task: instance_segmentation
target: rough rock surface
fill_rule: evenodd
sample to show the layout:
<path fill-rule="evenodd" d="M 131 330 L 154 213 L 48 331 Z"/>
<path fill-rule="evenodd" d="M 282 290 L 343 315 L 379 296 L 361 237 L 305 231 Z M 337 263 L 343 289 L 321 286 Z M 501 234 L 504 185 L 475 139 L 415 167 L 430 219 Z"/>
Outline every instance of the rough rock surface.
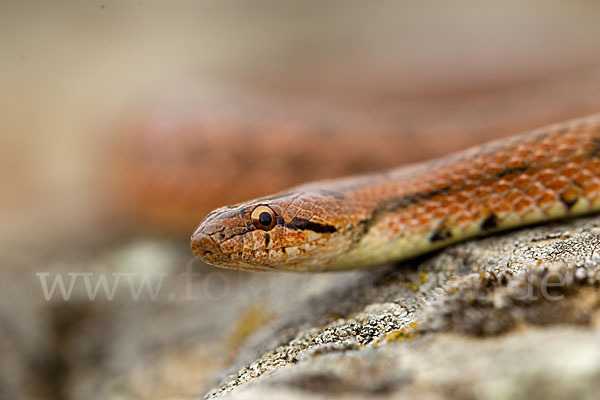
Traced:
<path fill-rule="evenodd" d="M 327 398 L 336 397 L 369 398 L 376 395 L 386 398 L 550 398 L 595 398 L 600 387 L 599 297 L 598 282 L 600 275 L 600 218 L 596 217 L 541 226 L 459 244 L 434 255 L 393 267 L 340 275 L 308 299 L 273 317 L 268 331 L 260 332 L 241 349 L 238 364 L 244 366 L 208 393 L 206 397 L 249 398 Z M 304 291 L 313 284 L 309 281 L 291 286 L 288 291 Z"/>

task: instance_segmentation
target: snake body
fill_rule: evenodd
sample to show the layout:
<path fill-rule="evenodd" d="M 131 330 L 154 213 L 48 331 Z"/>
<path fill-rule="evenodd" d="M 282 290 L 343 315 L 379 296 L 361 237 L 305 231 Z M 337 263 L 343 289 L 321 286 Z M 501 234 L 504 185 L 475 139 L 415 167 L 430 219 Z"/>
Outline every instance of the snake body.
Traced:
<path fill-rule="evenodd" d="M 367 267 L 417 256 L 462 240 L 508 229 L 600 210 L 600 113 L 588 117 L 554 125 L 509 138 L 479 146 L 438 159 L 377 173 L 305 184 L 270 196 L 215 210 L 204 219 L 192 235 L 191 246 L 194 254 L 210 264 L 223 267 L 254 270 L 321 271 Z"/>

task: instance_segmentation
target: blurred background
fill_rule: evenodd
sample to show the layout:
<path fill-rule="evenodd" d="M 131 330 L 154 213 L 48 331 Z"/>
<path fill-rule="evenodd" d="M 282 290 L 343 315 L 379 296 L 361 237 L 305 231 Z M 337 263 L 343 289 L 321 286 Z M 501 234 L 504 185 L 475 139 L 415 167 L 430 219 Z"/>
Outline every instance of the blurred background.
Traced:
<path fill-rule="evenodd" d="M 101 398 L 118 393 L 126 399 L 200 395 L 217 379 L 219 369 L 234 366 L 235 350 L 250 335 L 238 326 L 247 317 L 257 326 L 267 319 L 263 310 L 257 315 L 248 298 L 278 298 L 262 274 L 242 300 L 195 301 L 91 302 L 76 290 L 73 300 L 44 299 L 37 273 L 149 271 L 175 275 L 193 263 L 196 271 L 213 271 L 193 261 L 188 249 L 189 235 L 207 212 L 215 207 L 267 194 L 305 181 L 381 169 L 438 156 L 473 144 L 600 111 L 600 4 L 592 0 L 542 0 L 485 2 L 471 0 L 410 2 L 308 1 L 75 1 L 27 2 L 4 0 L 0 6 L 0 179 L 0 215 L 2 360 L 0 364 L 0 397 L 58 399 Z M 247 274 L 233 273 L 236 289 L 247 290 Z M 187 288 L 174 281 L 170 293 L 178 295 Z"/>

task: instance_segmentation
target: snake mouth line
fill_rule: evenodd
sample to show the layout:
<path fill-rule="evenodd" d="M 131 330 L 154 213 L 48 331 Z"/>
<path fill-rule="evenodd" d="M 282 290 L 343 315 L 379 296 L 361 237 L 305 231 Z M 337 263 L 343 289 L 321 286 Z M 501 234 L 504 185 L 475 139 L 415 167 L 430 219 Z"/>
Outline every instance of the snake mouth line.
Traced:
<path fill-rule="evenodd" d="M 302 246 L 308 247 L 317 245 L 325 238 L 318 238 L 307 242 L 291 246 L 283 246 L 266 249 L 261 249 L 251 250 L 244 258 L 244 252 L 228 253 L 227 254 L 221 253 L 216 254 L 212 253 L 208 256 L 218 258 L 223 263 L 229 265 L 227 262 L 232 261 L 243 263 L 248 266 L 244 269 L 267 269 L 269 270 L 278 269 L 277 264 L 288 267 L 292 264 L 289 263 L 294 259 L 302 260 L 306 257 L 310 256 L 309 250 L 301 247 Z M 290 259 L 286 260 L 276 261 L 267 255 L 270 251 L 281 252 L 280 256 L 290 255 Z M 294 255 L 290 254 L 295 251 L 299 248 L 299 252 Z M 244 260 L 251 260 L 252 264 L 247 264 Z M 265 258 L 262 263 L 258 260 L 261 258 Z"/>

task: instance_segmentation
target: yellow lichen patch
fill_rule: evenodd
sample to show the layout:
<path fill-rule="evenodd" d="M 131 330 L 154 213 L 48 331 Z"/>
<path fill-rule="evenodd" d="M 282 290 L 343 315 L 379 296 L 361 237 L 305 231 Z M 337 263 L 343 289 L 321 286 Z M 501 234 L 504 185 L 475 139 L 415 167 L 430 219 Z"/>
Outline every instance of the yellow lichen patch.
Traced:
<path fill-rule="evenodd" d="M 324 317 L 328 319 L 332 319 L 335 320 L 343 318 L 343 316 L 333 311 L 329 311 L 324 314 Z"/>
<path fill-rule="evenodd" d="M 270 314 L 263 303 L 254 303 L 249 306 L 244 313 L 243 312 L 232 329 L 228 341 L 228 348 L 231 349 L 231 357 L 234 356 L 237 351 L 254 332 L 266 325 L 270 318 Z"/>
<path fill-rule="evenodd" d="M 376 347 L 383 343 L 388 343 L 394 341 L 398 341 L 411 340 L 416 338 L 420 335 L 416 329 L 418 325 L 414 323 L 409 324 L 409 325 L 398 330 L 395 330 L 387 333 L 381 338 L 372 343 Z"/>
<path fill-rule="evenodd" d="M 419 285 L 416 283 L 411 281 L 407 281 L 408 282 L 404 282 L 403 287 L 407 289 L 410 289 L 416 292 L 417 291 L 419 290 Z"/>
<path fill-rule="evenodd" d="M 422 271 L 421 273 L 420 271 L 420 280 L 421 284 L 423 284 L 427 283 L 428 279 L 428 277 L 427 273 Z"/>

